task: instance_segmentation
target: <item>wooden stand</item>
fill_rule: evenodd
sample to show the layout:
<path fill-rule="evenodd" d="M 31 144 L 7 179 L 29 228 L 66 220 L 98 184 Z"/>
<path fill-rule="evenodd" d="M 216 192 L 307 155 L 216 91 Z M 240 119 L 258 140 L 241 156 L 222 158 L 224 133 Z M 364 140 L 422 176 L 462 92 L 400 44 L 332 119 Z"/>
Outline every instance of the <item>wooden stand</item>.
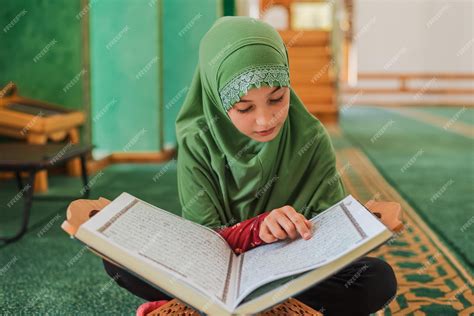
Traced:
<path fill-rule="evenodd" d="M 370 200 L 364 205 L 368 209 L 377 217 L 393 232 L 401 232 L 404 228 L 402 220 L 402 212 L 401 205 L 396 202 L 390 202 Z"/>
<path fill-rule="evenodd" d="M 259 316 L 286 316 L 301 315 L 322 316 L 322 314 L 308 306 L 297 300 L 293 298 L 288 298 L 285 302 L 281 303 L 266 311 L 256 314 Z M 173 299 L 164 305 L 153 311 L 147 314 L 147 316 L 166 316 L 164 315 L 200 316 L 201 314 L 193 309 L 187 306 L 182 303 L 177 299 Z"/>
<path fill-rule="evenodd" d="M 82 112 L 69 110 L 47 102 L 26 98 L 19 95 L 15 84 L 11 83 L 0 92 L 0 135 L 6 136 L 18 139 L 23 139 L 30 144 L 45 144 L 50 140 L 57 142 L 66 140 L 73 144 L 79 143 L 79 134 L 78 127 L 83 124 L 85 120 L 85 116 Z M 40 171 L 36 176 L 34 188 L 34 192 L 46 192 L 48 187 L 47 171 Z M 79 159 L 74 159 L 67 163 L 68 174 L 72 176 L 79 176 L 81 173 L 81 167 Z"/>
<path fill-rule="evenodd" d="M 81 225 L 110 203 L 110 201 L 102 197 L 97 200 L 80 199 L 72 202 L 68 207 L 66 219 L 61 226 L 69 235 L 74 236 Z M 403 224 L 401 220 L 401 205 L 395 202 L 383 202 L 371 200 L 364 205 L 390 229 L 397 232 L 403 230 Z M 260 316 L 281 315 L 322 315 L 322 314 L 293 298 L 289 298 L 284 302 L 275 306 L 269 310 L 259 313 Z M 189 316 L 200 315 L 198 312 L 182 303 L 177 299 L 173 299 L 146 316 L 171 315 L 185 315 Z M 110 259 L 101 256 L 100 254 L 96 253 L 103 258 L 110 261 Z"/>

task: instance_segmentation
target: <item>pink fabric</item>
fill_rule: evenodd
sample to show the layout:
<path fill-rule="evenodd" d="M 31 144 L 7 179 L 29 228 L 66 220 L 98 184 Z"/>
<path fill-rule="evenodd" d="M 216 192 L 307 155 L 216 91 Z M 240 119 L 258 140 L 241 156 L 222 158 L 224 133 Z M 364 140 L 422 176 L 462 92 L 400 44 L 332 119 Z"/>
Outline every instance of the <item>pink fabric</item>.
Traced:
<path fill-rule="evenodd" d="M 159 301 L 147 302 L 140 305 L 136 312 L 136 316 L 145 316 L 149 313 L 157 309 L 163 305 L 169 302 L 168 300 L 161 300 Z"/>
<path fill-rule="evenodd" d="M 266 243 L 260 239 L 259 235 L 260 225 L 263 220 L 270 214 L 270 212 L 266 212 L 257 216 L 236 224 L 232 226 L 221 229 L 217 231 L 220 235 L 224 237 L 230 246 L 236 254 L 240 254 L 246 251 Z"/>

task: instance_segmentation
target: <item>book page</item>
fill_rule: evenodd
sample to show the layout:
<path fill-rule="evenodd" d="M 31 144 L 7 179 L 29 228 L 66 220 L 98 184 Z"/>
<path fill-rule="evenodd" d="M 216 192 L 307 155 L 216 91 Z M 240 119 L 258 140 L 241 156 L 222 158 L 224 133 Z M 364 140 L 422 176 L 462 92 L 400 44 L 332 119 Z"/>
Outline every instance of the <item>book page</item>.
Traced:
<path fill-rule="evenodd" d="M 207 229 L 173 214 L 134 198 L 118 212 L 97 228 L 96 232 L 111 242 L 126 249 L 132 254 L 148 261 L 158 268 L 164 270 L 172 275 L 167 281 L 172 282 L 179 278 L 185 279 L 190 285 L 222 301 L 226 300 L 229 271 L 233 253 L 224 239 Z"/>
<path fill-rule="evenodd" d="M 261 285 L 280 278 L 319 267 L 342 256 L 367 239 L 373 237 L 386 229 L 372 214 L 360 208 L 364 207 L 350 196 L 312 219 L 313 225 L 312 239 L 307 240 L 300 238 L 293 241 L 289 239 L 255 248 L 243 254 L 240 276 L 237 292 L 239 301 L 253 290 Z"/>

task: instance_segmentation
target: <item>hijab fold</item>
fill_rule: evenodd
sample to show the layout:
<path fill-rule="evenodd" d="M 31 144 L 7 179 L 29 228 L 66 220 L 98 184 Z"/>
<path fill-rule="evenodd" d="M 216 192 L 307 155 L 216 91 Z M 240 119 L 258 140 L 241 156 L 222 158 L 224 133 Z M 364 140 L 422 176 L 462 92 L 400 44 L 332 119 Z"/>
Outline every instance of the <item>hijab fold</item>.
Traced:
<path fill-rule="evenodd" d="M 277 31 L 264 22 L 247 17 L 224 17 L 217 20 L 200 42 L 199 59 L 190 88 L 176 120 L 176 130 L 178 142 L 178 155 L 177 170 L 179 195 L 183 217 L 203 225 L 213 228 L 228 226 L 285 205 L 290 205 L 306 217 L 310 218 L 343 198 L 346 194 L 336 169 L 334 150 L 325 127 L 308 111 L 290 86 L 290 103 L 288 117 L 275 138 L 268 142 L 258 142 L 241 133 L 233 124 L 226 111 L 252 88 L 263 86 L 289 86 L 289 61 L 286 47 Z"/>

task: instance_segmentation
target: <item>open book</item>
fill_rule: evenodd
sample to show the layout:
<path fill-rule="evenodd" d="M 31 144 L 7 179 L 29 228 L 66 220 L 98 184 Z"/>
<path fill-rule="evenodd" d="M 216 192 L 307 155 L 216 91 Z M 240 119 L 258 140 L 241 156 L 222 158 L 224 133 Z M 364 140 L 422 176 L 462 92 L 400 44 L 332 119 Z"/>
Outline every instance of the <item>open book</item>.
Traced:
<path fill-rule="evenodd" d="M 127 193 L 123 193 L 97 214 L 80 226 L 75 236 L 95 251 L 141 278 L 162 291 L 207 314 L 214 315 L 249 314 L 257 313 L 301 292 L 331 275 L 390 239 L 393 233 L 351 195 L 311 219 L 313 223 L 313 235 L 308 241 L 301 238 L 294 240 L 289 239 L 259 246 L 240 255 L 235 255 L 224 238 L 210 228 L 197 224 L 147 203 Z"/>

